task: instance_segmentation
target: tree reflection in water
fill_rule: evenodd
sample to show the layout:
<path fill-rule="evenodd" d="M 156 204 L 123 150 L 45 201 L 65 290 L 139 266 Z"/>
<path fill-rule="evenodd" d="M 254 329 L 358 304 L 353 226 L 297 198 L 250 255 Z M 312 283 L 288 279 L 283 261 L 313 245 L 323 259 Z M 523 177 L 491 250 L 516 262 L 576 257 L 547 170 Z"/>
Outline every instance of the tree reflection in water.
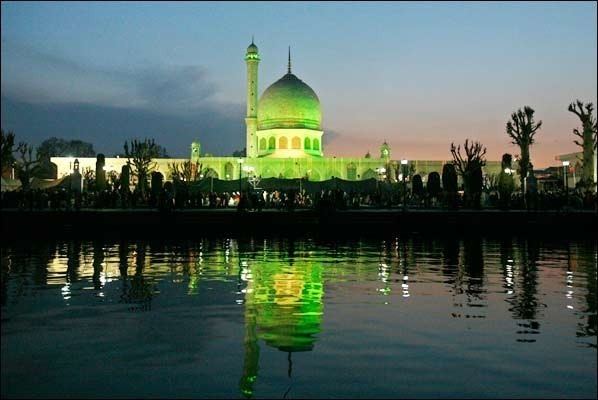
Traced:
<path fill-rule="evenodd" d="M 538 320 L 539 306 L 545 306 L 539 303 L 537 290 L 538 284 L 538 272 L 537 265 L 539 257 L 539 249 L 537 240 L 531 238 L 527 240 L 521 240 L 518 247 L 519 251 L 519 256 L 517 260 L 519 267 L 515 269 L 519 271 L 519 279 L 515 276 L 513 296 L 507 297 L 506 301 L 512 306 L 509 308 L 515 320 L 526 320 L 517 323 L 518 327 L 517 334 L 523 336 L 515 340 L 519 342 L 532 343 L 537 340 L 529 335 L 535 335 L 540 333 L 540 324 Z"/>
<path fill-rule="evenodd" d="M 146 251 L 146 245 L 143 241 L 136 244 L 135 261 L 135 275 L 130 279 L 127 272 L 128 266 L 128 246 L 126 241 L 121 241 L 119 252 L 119 269 L 121 274 L 122 286 L 122 290 L 120 298 L 123 303 L 132 305 L 130 311 L 147 311 L 151 310 L 151 303 L 153 295 L 154 287 L 152 283 L 147 281 L 143 274 L 145 265 Z"/>
<path fill-rule="evenodd" d="M 576 333 L 577 337 L 591 337 L 597 335 L 597 327 L 598 323 L 597 314 L 597 272 L 598 256 L 593 243 L 589 242 L 585 242 L 572 248 L 576 251 L 577 256 L 582 262 L 583 268 L 582 272 L 586 275 L 585 284 L 586 289 L 584 307 L 580 310 L 581 320 L 585 319 L 585 322 L 580 322 Z M 571 270 L 571 246 L 567 246 L 568 256 L 568 271 L 571 275 L 571 282 L 567 282 L 567 286 L 573 286 L 573 273 Z M 588 343 L 589 346 L 596 348 L 596 344 L 592 343 Z"/>
<path fill-rule="evenodd" d="M 390 304 L 402 295 L 415 297 L 403 303 L 416 311 L 422 294 L 431 294 L 454 304 L 453 318 L 489 318 L 506 323 L 506 335 L 516 332 L 516 342 L 533 343 L 540 332 L 540 322 L 547 327 L 555 314 L 564 321 L 571 320 L 576 342 L 596 348 L 596 242 L 561 242 L 556 252 L 537 240 L 505 238 L 498 241 L 476 238 L 449 238 L 431 241 L 415 237 L 400 237 L 375 242 L 371 240 L 315 244 L 309 241 L 284 239 L 273 241 L 270 245 L 268 240 L 204 240 L 185 243 L 156 243 L 121 241 L 114 244 L 106 241 L 23 244 L 4 246 L 1 256 L 3 319 L 20 309 L 11 307 L 22 299 L 26 306 L 39 286 L 61 288 L 65 304 L 100 306 L 95 298 L 89 303 L 90 288 L 104 290 L 107 296 L 119 293 L 121 302 L 134 311 L 151 310 L 155 282 L 164 279 L 164 271 L 177 278 L 163 283 L 166 287 L 187 284 L 188 295 L 200 294 L 210 305 L 220 300 L 198 291 L 199 279 L 222 281 L 229 292 L 234 291 L 235 278 L 238 274 L 238 304 L 242 305 L 244 317 L 244 356 L 242 373 L 237 388 L 245 398 L 254 396 L 258 378 L 260 355 L 270 349 L 287 362 L 284 372 L 288 377 L 297 377 L 299 359 L 295 354 L 293 370 L 293 353 L 313 350 L 322 328 L 324 285 L 334 283 L 327 291 L 339 295 L 355 281 L 365 291 L 377 289 L 375 300 L 385 299 Z M 549 302 L 552 287 L 558 287 L 559 307 L 566 305 L 569 309 L 544 312 L 544 302 Z M 109 272 L 116 271 L 117 258 L 120 282 L 108 280 Z M 494 299 L 493 310 L 488 309 L 489 299 Z M 549 341 L 553 335 L 544 334 L 542 339 Z M 456 327 L 471 326 L 471 320 L 464 323 Z M 432 291 L 422 290 L 424 282 Z M 359 292 L 364 296 L 371 296 L 371 292 Z M 286 396 L 291 391 L 290 381 Z"/>

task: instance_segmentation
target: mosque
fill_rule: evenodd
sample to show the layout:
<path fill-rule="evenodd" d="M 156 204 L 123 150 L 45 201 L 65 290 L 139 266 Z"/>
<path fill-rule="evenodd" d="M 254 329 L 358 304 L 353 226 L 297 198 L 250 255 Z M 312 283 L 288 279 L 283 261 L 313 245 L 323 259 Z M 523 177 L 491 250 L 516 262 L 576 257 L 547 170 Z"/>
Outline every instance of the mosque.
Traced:
<path fill-rule="evenodd" d="M 313 89 L 292 72 L 290 50 L 289 51 L 287 73 L 268 87 L 258 99 L 258 82 L 260 57 L 257 46 L 252 42 L 248 47 L 244 58 L 247 66 L 246 148 L 246 157 L 242 159 L 233 159 L 229 157 L 202 157 L 200 143 L 195 141 L 192 145 L 191 161 L 200 163 L 206 174 L 223 179 L 238 179 L 240 167 L 242 176 L 254 174 L 263 178 L 303 178 L 313 181 L 329 180 L 336 177 L 348 180 L 358 180 L 382 177 L 390 160 L 390 147 L 386 143 L 381 146 L 380 158 L 324 158 L 322 120 L 322 112 L 319 98 Z"/>
<path fill-rule="evenodd" d="M 441 173 L 443 165 L 453 160 L 403 160 L 406 170 L 401 168 L 401 160 L 392 160 L 389 143 L 381 143 L 378 154 L 354 158 L 324 156 L 323 140 L 325 133 L 322 128 L 322 109 L 318 96 L 312 88 L 293 73 L 291 66 L 291 55 L 289 50 L 287 71 L 282 77 L 272 84 L 258 97 L 258 84 L 260 56 L 258 48 L 252 40 L 244 56 L 247 71 L 246 94 L 246 157 L 217 157 L 202 155 L 200 141 L 194 141 L 191 145 L 190 158 L 193 164 L 199 166 L 201 176 L 229 180 L 251 177 L 296 179 L 300 178 L 311 181 L 323 181 L 336 178 L 351 181 L 374 179 L 393 181 L 400 180 L 402 171 L 420 174 L 425 182 L 427 175 L 434 171 Z M 166 180 L 170 180 L 170 164 L 184 162 L 190 159 L 155 159 L 157 172 L 161 172 Z M 73 160 L 63 157 L 53 157 L 51 161 L 57 164 L 59 177 L 72 173 Z M 106 170 L 119 171 L 127 160 L 122 158 L 106 158 Z M 488 161 L 484 169 L 485 174 L 499 174 L 501 161 Z M 95 158 L 79 158 L 80 169 L 95 168 Z M 447 141 L 447 156 L 450 154 Z"/>
<path fill-rule="evenodd" d="M 246 145 L 246 157 L 241 159 L 226 157 L 202 157 L 200 143 L 195 141 L 192 145 L 191 160 L 201 164 L 202 168 L 207 174 L 224 180 L 238 179 L 240 171 L 243 177 L 249 174 L 265 178 L 302 178 L 312 181 L 319 181 L 337 178 L 353 181 L 371 179 L 396 180 L 399 176 L 399 161 L 391 159 L 391 148 L 386 142 L 382 143 L 378 154 L 373 157 L 368 154 L 360 158 L 324 157 L 323 138 L 325 133 L 322 129 L 322 110 L 318 96 L 312 88 L 293 73 L 291 66 L 291 57 L 289 49 L 287 72 L 282 77 L 268 87 L 258 99 L 258 82 L 260 57 L 258 47 L 252 42 L 248 47 L 244 58 L 247 70 Z M 408 160 L 410 167 L 425 178 L 429 172 L 436 171 L 441 173 L 442 167 L 447 161 L 424 161 Z M 499 173 L 500 169 L 500 162 L 489 161 L 485 172 Z"/>

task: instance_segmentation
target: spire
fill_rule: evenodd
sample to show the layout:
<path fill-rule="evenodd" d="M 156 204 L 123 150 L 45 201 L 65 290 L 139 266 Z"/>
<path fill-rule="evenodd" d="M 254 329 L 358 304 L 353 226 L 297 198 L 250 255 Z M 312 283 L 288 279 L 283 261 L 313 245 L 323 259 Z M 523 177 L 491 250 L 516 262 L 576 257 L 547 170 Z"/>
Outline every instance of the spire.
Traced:
<path fill-rule="evenodd" d="M 254 36 L 252 33 L 252 40 L 251 44 L 254 44 Z"/>
<path fill-rule="evenodd" d="M 290 47 L 289 45 L 288 52 L 288 74 L 291 74 L 291 58 Z"/>

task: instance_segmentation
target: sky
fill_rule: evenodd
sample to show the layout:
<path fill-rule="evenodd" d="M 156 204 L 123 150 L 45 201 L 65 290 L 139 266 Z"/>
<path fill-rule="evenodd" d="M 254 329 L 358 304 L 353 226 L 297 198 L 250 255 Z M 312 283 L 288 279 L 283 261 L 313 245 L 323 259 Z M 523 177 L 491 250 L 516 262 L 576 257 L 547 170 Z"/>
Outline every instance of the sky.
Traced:
<path fill-rule="evenodd" d="M 528 105 L 536 110 L 536 120 L 544 121 L 530 152 L 535 168 L 558 164 L 555 155 L 578 151 L 571 129 L 581 126 L 576 116 L 566 110 L 569 103 L 577 99 L 597 104 L 597 2 L 180 2 L 1 2 L 1 125 L 4 130 L 14 130 L 17 140 L 37 145 L 50 136 L 90 141 L 96 150 L 109 155 L 121 152 L 125 139 L 152 137 L 173 156 L 188 157 L 192 140 L 200 140 L 203 152 L 225 156 L 244 147 L 246 72 L 243 56 L 253 34 L 261 56 L 258 81 L 260 94 L 286 72 L 287 48 L 291 45 L 293 72 L 316 91 L 322 106 L 325 156 L 362 157 L 368 150 L 376 156 L 383 141 L 390 143 L 393 159 L 450 160 L 450 142 L 463 143 L 467 138 L 480 141 L 488 148 L 487 159 L 498 161 L 503 153 L 519 154 L 504 130 L 511 113 Z"/>

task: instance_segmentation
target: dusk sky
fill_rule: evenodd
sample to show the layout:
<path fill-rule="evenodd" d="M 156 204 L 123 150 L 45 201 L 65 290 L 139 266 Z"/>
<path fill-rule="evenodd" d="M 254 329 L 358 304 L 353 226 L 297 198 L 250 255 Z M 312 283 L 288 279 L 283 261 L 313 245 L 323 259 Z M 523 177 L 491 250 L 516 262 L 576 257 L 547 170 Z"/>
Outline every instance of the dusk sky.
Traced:
<path fill-rule="evenodd" d="M 362 156 L 369 150 L 374 156 L 385 139 L 392 147 L 392 159 L 450 159 L 450 142 L 462 143 L 466 138 L 480 140 L 488 149 L 488 159 L 500 159 L 502 152 L 519 153 L 504 131 L 511 112 L 529 104 L 544 123 L 531 150 L 534 167 L 555 166 L 554 155 L 578 151 L 571 130 L 581 124 L 566 108 L 575 99 L 597 103 L 597 7 L 595 2 L 465 3 L 339 3 L 266 2 L 181 3 L 1 2 L 1 123 L 3 130 L 13 130 L 18 138 L 36 145 L 50 136 L 91 141 L 97 151 L 110 155 L 121 151 L 125 139 L 151 137 L 166 148 L 171 156 L 188 156 L 191 140 L 200 139 L 204 152 L 225 156 L 244 147 L 246 72 L 243 56 L 253 34 L 261 56 L 259 82 L 260 94 L 286 72 L 287 46 L 291 46 L 294 73 L 316 91 L 322 104 L 325 156 Z"/>

